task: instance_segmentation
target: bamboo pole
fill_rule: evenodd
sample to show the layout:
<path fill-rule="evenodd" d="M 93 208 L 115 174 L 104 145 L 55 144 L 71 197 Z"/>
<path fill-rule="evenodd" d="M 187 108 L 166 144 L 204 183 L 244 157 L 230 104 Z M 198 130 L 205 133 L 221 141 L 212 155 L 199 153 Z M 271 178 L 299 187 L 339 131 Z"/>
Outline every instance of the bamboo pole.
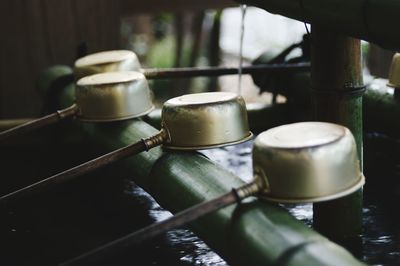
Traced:
<path fill-rule="evenodd" d="M 194 222 L 190 226 L 205 242 L 226 260 L 233 265 L 271 265 L 275 263 L 282 265 L 363 265 L 345 250 L 329 241 L 288 214 L 287 211 L 276 205 L 260 201 L 254 198 L 250 198 L 241 204 L 235 204 L 208 215 Z M 149 192 L 161 205 L 174 213 L 188 208 L 194 205 L 214 198 L 244 184 L 241 179 L 195 152 L 163 152 L 159 147 L 129 158 L 119 163 L 121 168 L 127 170 L 136 183 Z M 113 125 L 103 125 L 85 124 L 82 129 L 90 138 L 107 151 L 121 147 L 157 132 L 158 131 L 141 120 L 117 123 Z"/>
<path fill-rule="evenodd" d="M 363 82 L 361 60 L 360 40 L 355 39 L 335 34 L 318 25 L 312 25 L 312 43 L 311 47 L 312 61 L 312 68 L 311 73 L 313 93 L 314 115 L 317 120 L 341 124 L 349 128 L 355 137 L 360 161 L 362 167 L 362 104 Z M 320 232 L 338 243 L 352 248 L 354 252 L 358 252 L 360 247 L 357 243 L 361 243 L 360 235 L 362 231 L 362 189 L 352 194 L 337 200 L 314 204 L 314 227 Z"/>
<path fill-rule="evenodd" d="M 364 127 L 366 132 L 377 132 L 384 133 L 391 136 L 396 137 L 400 137 L 400 125 L 398 122 L 398 118 L 400 115 L 400 102 L 394 95 L 389 93 L 386 86 L 380 81 L 372 82 L 371 86 L 375 89 L 368 89 L 365 94 L 363 103 L 364 107 Z"/>

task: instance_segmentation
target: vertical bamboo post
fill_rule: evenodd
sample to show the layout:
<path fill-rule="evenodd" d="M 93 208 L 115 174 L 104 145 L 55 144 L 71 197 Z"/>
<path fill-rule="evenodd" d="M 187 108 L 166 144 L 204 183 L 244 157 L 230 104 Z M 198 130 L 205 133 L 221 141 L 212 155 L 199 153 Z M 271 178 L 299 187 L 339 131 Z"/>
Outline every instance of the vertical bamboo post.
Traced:
<path fill-rule="evenodd" d="M 361 166 L 362 168 L 362 104 L 363 84 L 361 54 L 360 40 L 333 33 L 318 25 L 313 25 L 311 50 L 312 56 L 312 79 L 314 112 L 316 120 L 341 124 L 349 128 L 355 137 Z M 350 195 L 336 200 L 314 204 L 314 228 L 332 240 L 350 249 L 355 253 L 359 252 L 361 247 L 362 215 L 362 189 Z"/>
<path fill-rule="evenodd" d="M 219 43 L 220 38 L 221 34 L 221 20 L 222 12 L 221 10 L 217 10 L 214 15 L 212 28 L 209 36 L 208 53 L 209 66 L 218 66 L 220 65 L 221 57 L 221 53 Z M 209 91 L 217 91 L 219 90 L 218 85 L 218 78 L 216 77 L 212 77 L 209 79 L 208 90 Z"/>

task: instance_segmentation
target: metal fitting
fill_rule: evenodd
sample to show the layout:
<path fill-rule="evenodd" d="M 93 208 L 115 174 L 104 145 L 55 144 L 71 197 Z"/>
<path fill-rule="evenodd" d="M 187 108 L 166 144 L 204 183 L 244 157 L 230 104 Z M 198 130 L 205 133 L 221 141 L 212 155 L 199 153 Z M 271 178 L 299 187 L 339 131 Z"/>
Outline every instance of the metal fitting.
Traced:
<path fill-rule="evenodd" d="M 56 112 L 59 118 L 59 119 L 63 119 L 70 116 L 75 115 L 79 112 L 78 107 L 76 104 L 74 104 L 69 107 L 61 110 L 57 110 Z"/>
<path fill-rule="evenodd" d="M 158 134 L 155 135 L 142 140 L 146 147 L 146 151 L 150 150 L 152 148 L 160 145 L 163 144 L 168 137 L 168 134 L 166 130 L 162 129 L 161 130 Z"/>

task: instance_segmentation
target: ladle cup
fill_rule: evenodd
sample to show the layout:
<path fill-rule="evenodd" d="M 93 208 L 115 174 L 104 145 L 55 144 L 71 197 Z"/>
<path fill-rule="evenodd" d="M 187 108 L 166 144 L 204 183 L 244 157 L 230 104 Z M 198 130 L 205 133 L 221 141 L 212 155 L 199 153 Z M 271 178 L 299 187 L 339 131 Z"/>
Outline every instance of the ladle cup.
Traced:
<path fill-rule="evenodd" d="M 278 127 L 262 132 L 255 140 L 253 149 L 254 181 L 207 202 L 198 204 L 160 222 L 155 223 L 138 231 L 111 242 L 64 263 L 61 265 L 89 265 L 94 262 L 131 245 L 138 244 L 160 234 L 195 220 L 202 216 L 250 196 L 258 196 L 263 199 L 286 203 L 315 202 L 330 200 L 345 196 L 359 189 L 364 183 L 364 177 L 360 170 L 354 138 L 349 130 L 342 126 L 330 123 L 318 122 L 303 122 Z"/>
<path fill-rule="evenodd" d="M 253 134 L 249 131 L 245 103 L 242 97 L 233 93 L 225 92 L 211 92 L 185 95 L 171 99 L 164 103 L 162 110 L 162 128 L 159 133 L 130 145 L 119 149 L 87 162 L 16 191 L 0 197 L 0 202 L 24 196 L 31 193 L 37 192 L 47 187 L 58 184 L 111 163 L 153 148 L 162 144 L 164 148 L 176 150 L 191 150 L 206 149 L 223 146 L 231 145 L 249 140 Z M 83 83 L 78 81 L 78 85 Z"/>
<path fill-rule="evenodd" d="M 41 118 L 29 122 L 2 132 L 0 132 L 0 142 L 9 137 L 26 132 L 30 131 L 37 128 L 60 121 L 63 119 L 74 116 L 83 121 L 98 122 L 104 122 L 115 121 L 134 118 L 142 116 L 150 112 L 153 108 L 151 93 L 144 75 L 138 72 L 128 71 L 123 72 L 111 72 L 87 76 L 79 80 L 75 89 L 76 101 L 72 106 Z"/>
<path fill-rule="evenodd" d="M 400 89 L 400 53 L 395 53 L 393 56 L 391 64 L 389 70 L 388 81 L 387 86 L 394 88 L 396 92 L 396 90 Z"/>
<path fill-rule="evenodd" d="M 132 71 L 140 72 L 141 66 L 139 61 L 135 53 L 131 51 L 127 50 L 109 50 L 95 53 L 82 57 L 76 60 L 74 64 L 74 78 L 77 80 L 90 75 L 104 73 L 109 72 Z"/>

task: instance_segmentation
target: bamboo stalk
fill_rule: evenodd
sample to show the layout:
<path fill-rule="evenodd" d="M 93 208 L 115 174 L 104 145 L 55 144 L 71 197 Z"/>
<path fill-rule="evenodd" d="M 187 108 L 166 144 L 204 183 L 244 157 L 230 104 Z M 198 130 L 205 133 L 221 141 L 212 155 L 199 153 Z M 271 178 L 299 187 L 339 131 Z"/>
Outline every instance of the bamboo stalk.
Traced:
<path fill-rule="evenodd" d="M 393 95 L 387 92 L 387 87 L 380 82 L 376 82 L 371 84 L 374 89 L 367 90 L 365 95 L 363 104 L 364 106 L 364 125 L 365 131 L 370 132 L 379 132 L 384 133 L 393 137 L 400 137 L 400 125 L 397 121 L 400 114 L 400 101 Z"/>
<path fill-rule="evenodd" d="M 318 25 L 313 25 L 312 30 L 312 70 L 311 74 L 313 91 L 313 99 L 315 114 L 315 118 L 319 121 L 323 121 L 337 123 L 345 126 L 349 128 L 355 137 L 359 158 L 362 167 L 362 89 L 363 83 L 361 63 L 361 57 L 360 40 L 350 38 L 332 33 L 325 28 Z M 360 235 L 362 231 L 362 189 L 350 195 L 336 200 L 314 204 L 314 226 L 317 230 L 331 239 L 347 247 L 353 247 L 353 251 L 361 251 L 354 249 L 354 243 L 361 243 Z"/>

